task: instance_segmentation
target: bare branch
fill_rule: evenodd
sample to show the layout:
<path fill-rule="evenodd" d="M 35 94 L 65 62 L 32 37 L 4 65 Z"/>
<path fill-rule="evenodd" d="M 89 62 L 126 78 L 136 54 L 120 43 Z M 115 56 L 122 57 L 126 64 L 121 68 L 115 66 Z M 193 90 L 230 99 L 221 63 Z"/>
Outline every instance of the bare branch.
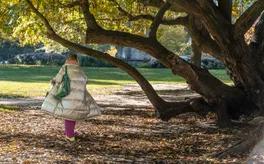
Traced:
<path fill-rule="evenodd" d="M 156 39 L 156 34 L 159 26 L 162 21 L 163 17 L 166 12 L 170 7 L 171 6 L 170 4 L 166 2 L 160 9 L 157 14 L 152 24 L 151 25 L 149 35 L 150 38 Z"/>
<path fill-rule="evenodd" d="M 96 21 L 95 17 L 94 16 L 90 11 L 89 7 L 90 5 L 88 0 L 80 0 L 80 4 L 82 11 L 84 15 L 85 20 L 87 25 L 87 29 L 88 28 L 92 30 L 98 30 L 102 29 L 98 24 Z"/>
<path fill-rule="evenodd" d="M 236 22 L 234 26 L 235 28 L 235 36 L 237 36 L 237 37 L 242 35 L 242 36 L 249 30 L 260 15 L 263 11 L 264 9 L 264 5 L 263 0 L 257 0 L 256 2 L 243 13 Z"/>

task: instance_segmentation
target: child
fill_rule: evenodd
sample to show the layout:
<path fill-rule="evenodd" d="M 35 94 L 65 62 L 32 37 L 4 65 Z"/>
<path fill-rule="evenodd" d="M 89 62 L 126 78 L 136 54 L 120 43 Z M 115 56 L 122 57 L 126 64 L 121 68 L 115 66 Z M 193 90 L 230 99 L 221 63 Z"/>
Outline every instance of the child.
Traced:
<path fill-rule="evenodd" d="M 78 63 L 77 55 L 71 53 L 57 75 L 52 79 L 51 84 L 52 82 L 52 87 L 50 91 L 44 101 L 42 105 L 42 110 L 43 110 L 65 119 L 64 123 L 65 127 L 65 135 L 67 140 L 71 141 L 75 141 L 76 132 L 74 131 L 77 120 L 84 120 L 84 119 L 96 116 L 101 115 L 101 108 L 97 105 L 95 101 L 92 97 L 88 92 L 86 88 L 87 78 L 85 74 L 81 69 Z M 55 97 L 56 93 L 57 93 L 60 86 L 63 82 L 63 77 L 66 72 L 70 80 L 70 87 L 68 95 L 67 95 L 60 100 Z"/>

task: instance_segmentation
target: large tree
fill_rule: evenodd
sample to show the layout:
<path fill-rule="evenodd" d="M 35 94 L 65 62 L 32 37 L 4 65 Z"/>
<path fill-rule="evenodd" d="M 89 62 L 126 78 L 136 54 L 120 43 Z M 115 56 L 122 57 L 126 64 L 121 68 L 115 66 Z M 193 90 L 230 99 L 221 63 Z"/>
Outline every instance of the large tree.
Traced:
<path fill-rule="evenodd" d="M 237 118 L 242 114 L 251 114 L 254 110 L 264 114 L 264 45 L 263 39 L 264 31 L 264 16 L 263 12 L 264 6 L 263 0 L 249 1 L 243 1 L 243 7 L 240 11 L 242 1 L 223 0 L 139 0 L 135 1 L 123 0 L 51 0 L 40 1 L 30 0 L 14 1 L 1 1 L 0 5 L 1 13 L 1 32 L 7 34 L 11 34 L 22 42 L 29 43 L 43 42 L 49 44 L 51 40 L 75 51 L 107 61 L 125 71 L 137 81 L 155 108 L 158 116 L 163 120 L 167 120 L 179 114 L 189 112 L 197 112 L 204 115 L 209 111 L 216 112 L 218 117 L 218 124 L 223 125 L 228 124 L 231 118 Z M 151 85 L 137 70 L 126 63 L 108 54 L 88 48 L 87 44 L 108 44 L 131 47 L 147 52 L 172 71 L 176 75 L 183 77 L 193 91 L 199 93 L 202 97 L 179 102 L 167 102 L 158 95 Z M 160 25 L 185 27 L 192 39 L 192 45 L 195 62 L 189 63 L 183 60 L 159 41 L 158 37 Z M 229 71 L 234 84 L 231 86 L 224 83 L 215 77 L 207 70 L 199 67 L 201 52 L 207 53 L 223 62 Z M 245 34 L 256 22 L 253 39 L 248 43 L 245 38 Z M 7 37 L 11 35 L 3 35 Z"/>

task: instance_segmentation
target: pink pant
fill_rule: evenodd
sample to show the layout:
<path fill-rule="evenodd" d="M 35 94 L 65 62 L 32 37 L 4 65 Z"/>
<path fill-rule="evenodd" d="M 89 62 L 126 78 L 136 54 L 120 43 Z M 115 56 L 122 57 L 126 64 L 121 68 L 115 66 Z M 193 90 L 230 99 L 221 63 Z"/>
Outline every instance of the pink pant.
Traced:
<path fill-rule="evenodd" d="M 76 121 L 69 120 L 65 120 L 64 122 L 65 130 L 64 134 L 68 137 L 74 137 L 75 135 L 75 131 L 74 131 L 76 123 Z"/>

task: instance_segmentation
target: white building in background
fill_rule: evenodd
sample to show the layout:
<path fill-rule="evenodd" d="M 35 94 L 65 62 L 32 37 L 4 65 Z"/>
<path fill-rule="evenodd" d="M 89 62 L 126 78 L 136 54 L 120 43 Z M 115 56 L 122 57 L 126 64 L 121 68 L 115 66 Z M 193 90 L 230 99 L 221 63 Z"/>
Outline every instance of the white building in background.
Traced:
<path fill-rule="evenodd" d="M 144 52 L 134 48 L 126 47 L 119 47 L 117 51 L 117 53 L 116 57 L 117 57 L 126 61 L 131 62 L 148 62 L 153 60 L 154 58 L 150 56 L 150 55 Z"/>

